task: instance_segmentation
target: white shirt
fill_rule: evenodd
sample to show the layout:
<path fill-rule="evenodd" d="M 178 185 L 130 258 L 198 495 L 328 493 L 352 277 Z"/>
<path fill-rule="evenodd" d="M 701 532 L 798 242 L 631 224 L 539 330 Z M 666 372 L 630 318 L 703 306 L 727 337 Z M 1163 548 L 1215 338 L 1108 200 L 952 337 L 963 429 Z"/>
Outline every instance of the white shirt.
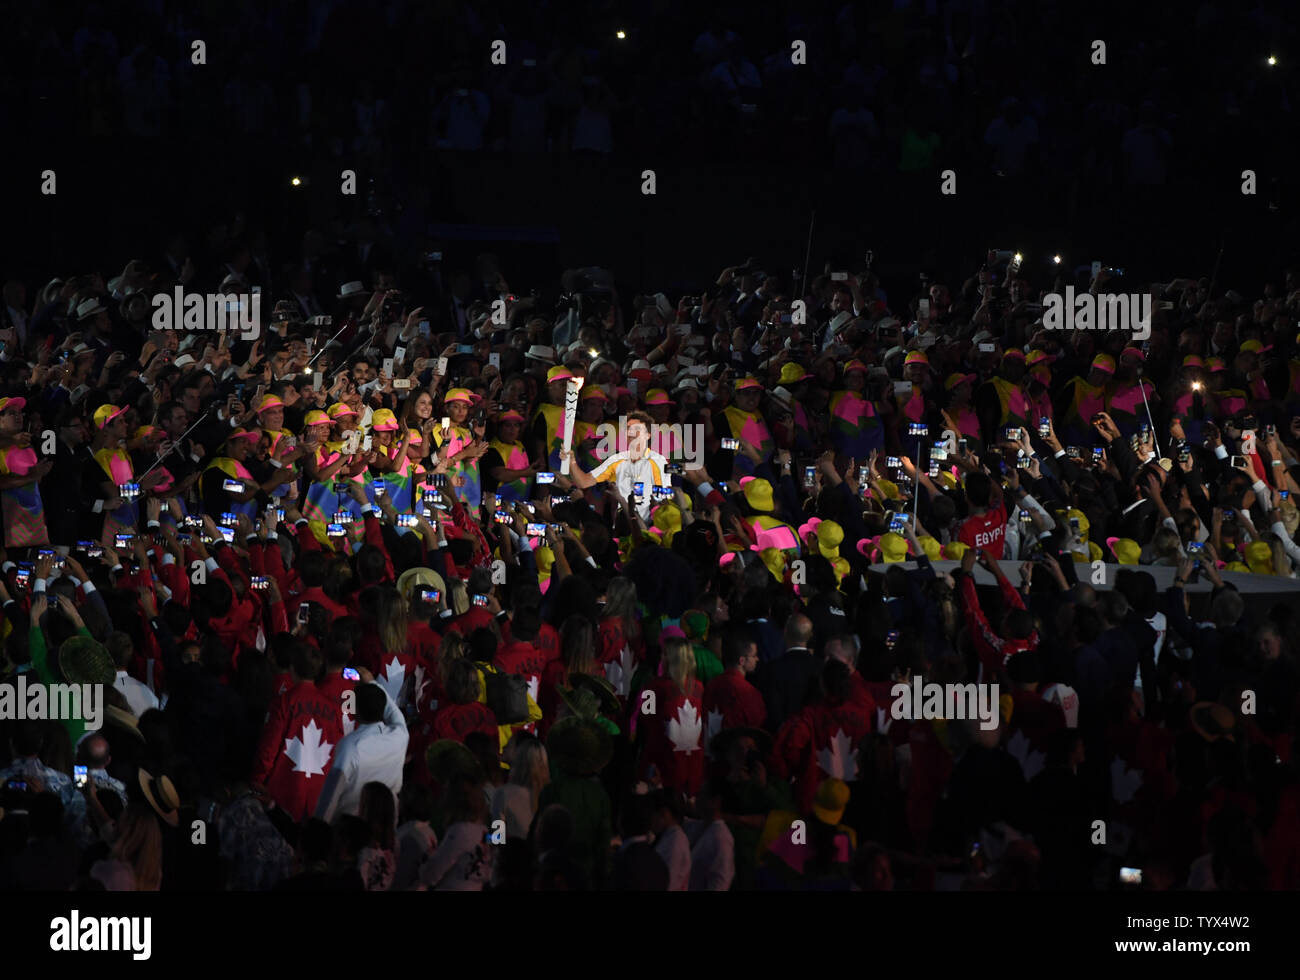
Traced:
<path fill-rule="evenodd" d="M 129 676 L 127 672 L 119 669 L 116 673 L 115 687 L 125 698 L 131 711 L 137 718 L 143 715 L 148 710 L 155 709 L 160 706 L 158 698 L 147 685 Z"/>
<path fill-rule="evenodd" d="M 726 891 L 730 889 L 735 873 L 734 850 L 734 837 L 724 821 L 719 818 L 704 828 L 691 849 L 690 891 Z"/>
<path fill-rule="evenodd" d="M 692 856 L 689 840 L 680 826 L 672 826 L 659 836 L 654 845 L 655 850 L 664 861 L 669 871 L 668 891 L 684 891 L 688 889 L 692 870 Z"/>
<path fill-rule="evenodd" d="M 627 451 L 611 455 L 591 471 L 590 476 L 598 482 L 613 482 L 622 496 L 632 502 L 643 520 L 649 521 L 653 501 L 652 486 L 670 486 L 666 473 L 667 460 L 664 456 L 648 449 L 643 457 L 633 458 Z M 634 497 L 634 485 L 639 482 L 643 484 L 643 494 Z"/>
<path fill-rule="evenodd" d="M 321 792 L 315 815 L 329 823 L 338 814 L 358 815 L 362 787 L 369 782 L 380 782 L 388 786 L 396 799 L 402 788 L 402 774 L 409 737 L 405 719 L 385 690 L 387 705 L 382 722 L 359 725 L 351 734 L 344 736 L 337 746 L 334 761 Z"/>

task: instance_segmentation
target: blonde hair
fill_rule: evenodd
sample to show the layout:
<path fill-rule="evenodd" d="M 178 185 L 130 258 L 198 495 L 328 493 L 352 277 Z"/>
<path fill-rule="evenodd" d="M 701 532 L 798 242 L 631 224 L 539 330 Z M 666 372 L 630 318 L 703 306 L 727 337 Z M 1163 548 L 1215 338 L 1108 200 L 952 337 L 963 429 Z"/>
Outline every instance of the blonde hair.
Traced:
<path fill-rule="evenodd" d="M 469 596 L 465 582 L 458 579 L 453 579 L 448 584 L 449 606 L 455 616 L 464 615 L 470 608 Z"/>
<path fill-rule="evenodd" d="M 1167 527 L 1161 527 L 1155 533 L 1152 543 L 1154 552 L 1159 559 L 1169 561 L 1177 561 L 1179 557 L 1179 549 L 1181 540 L 1177 532 Z"/>
<path fill-rule="evenodd" d="M 689 641 L 680 637 L 671 637 L 662 641 L 662 660 L 665 674 L 670 677 L 682 693 L 689 693 L 690 683 L 696 672 L 696 663 L 693 647 Z"/>
<path fill-rule="evenodd" d="M 384 653 L 396 653 L 406 650 L 408 643 L 408 606 L 395 587 L 384 587 L 379 593 L 377 605 L 379 635 Z"/>
<path fill-rule="evenodd" d="M 541 792 L 550 781 L 549 761 L 547 752 L 543 743 L 534 736 L 517 741 L 510 758 L 510 775 L 508 780 L 510 784 L 523 786 L 529 789 L 533 812 L 536 812 Z M 520 737 L 516 734 L 511 741 Z M 506 752 L 510 752 L 509 744 Z"/>

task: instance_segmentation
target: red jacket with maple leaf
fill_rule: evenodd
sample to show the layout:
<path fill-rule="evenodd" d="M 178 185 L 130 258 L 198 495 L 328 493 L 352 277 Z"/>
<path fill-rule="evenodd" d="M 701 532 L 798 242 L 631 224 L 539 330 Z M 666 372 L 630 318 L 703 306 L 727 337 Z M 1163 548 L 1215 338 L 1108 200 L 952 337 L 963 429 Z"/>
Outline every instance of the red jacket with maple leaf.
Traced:
<path fill-rule="evenodd" d="M 841 702 L 827 701 L 807 706 L 783 723 L 777 734 L 774 751 L 777 762 L 787 776 L 795 780 L 795 793 L 802 812 L 809 812 L 818 786 L 823 779 L 833 777 L 852 783 L 857 777 L 857 752 L 862 739 L 872 730 L 873 712 L 860 700 L 849 699 Z"/>
<path fill-rule="evenodd" d="M 625 646 L 631 649 L 636 664 L 643 663 L 645 650 L 644 638 L 640 635 L 629 636 L 621 618 L 611 617 L 600 621 L 598 628 L 598 661 L 601 665 L 618 661 Z"/>
<path fill-rule="evenodd" d="M 716 712 L 722 716 L 720 730 L 741 727 L 761 728 L 766 720 L 766 707 L 761 693 L 745 677 L 739 669 L 729 669 L 708 683 L 704 693 L 703 704 L 706 718 Z"/>
<path fill-rule="evenodd" d="M 705 761 L 703 746 L 703 729 L 705 717 L 703 709 L 704 687 L 698 680 L 691 678 L 689 691 L 683 693 L 670 677 L 656 678 L 650 688 L 655 694 L 655 715 L 641 715 L 639 726 L 644 738 L 641 766 L 642 777 L 646 778 L 651 764 L 657 769 L 663 786 L 693 796 L 699 789 L 703 781 Z"/>
<path fill-rule="evenodd" d="M 495 664 L 503 673 L 519 675 L 529 683 L 529 693 L 540 706 L 540 691 L 542 675 L 547 665 L 547 661 L 541 651 L 531 642 L 517 640 L 500 647 L 494 659 Z"/>
<path fill-rule="evenodd" d="M 322 693 L 329 698 L 338 706 L 340 731 L 345 735 L 349 734 L 355 729 L 355 698 L 348 698 L 352 711 L 345 710 L 345 694 L 355 691 L 357 682 L 343 677 L 341 671 L 328 673 L 317 684 Z"/>
<path fill-rule="evenodd" d="M 266 786 L 272 799 L 296 821 L 313 814 L 333 758 L 333 751 L 342 737 L 339 708 L 330 696 L 312 681 L 301 681 L 273 701 L 259 744 L 252 773 L 252 782 Z"/>

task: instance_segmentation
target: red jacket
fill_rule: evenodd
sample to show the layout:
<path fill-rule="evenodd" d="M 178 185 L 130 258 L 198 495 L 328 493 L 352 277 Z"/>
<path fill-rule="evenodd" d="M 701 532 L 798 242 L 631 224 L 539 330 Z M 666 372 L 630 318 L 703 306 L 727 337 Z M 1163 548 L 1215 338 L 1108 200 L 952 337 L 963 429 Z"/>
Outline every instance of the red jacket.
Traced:
<path fill-rule="evenodd" d="M 775 759 L 796 782 L 796 796 L 801 812 L 810 812 L 818 785 L 823 779 L 833 777 L 850 783 L 857 779 L 857 752 L 863 738 L 872 730 L 873 716 L 860 701 L 849 700 L 842 702 L 824 702 L 807 706 L 784 723 L 776 734 Z"/>
<path fill-rule="evenodd" d="M 730 669 L 710 681 L 704 690 L 703 705 L 709 729 L 714 730 L 712 719 L 715 713 L 721 716 L 717 731 L 741 727 L 761 728 L 766 720 L 766 708 L 762 695 L 745 677 L 739 669 Z"/>
<path fill-rule="evenodd" d="M 317 685 L 321 692 L 335 703 L 338 708 L 340 729 L 343 735 L 350 734 L 355 728 L 355 697 L 344 697 L 350 692 L 354 692 L 357 682 L 346 678 L 340 673 L 328 673 Z"/>
<path fill-rule="evenodd" d="M 468 735 L 474 732 L 480 732 L 490 735 L 494 740 L 498 738 L 498 727 L 495 715 L 486 705 L 475 702 L 468 704 L 449 704 L 440 708 L 433 717 L 432 728 L 433 740 L 448 738 L 463 743 Z"/>
<path fill-rule="evenodd" d="M 704 754 L 703 735 L 705 720 L 703 709 L 703 684 L 692 678 L 688 693 L 682 694 L 670 677 L 657 678 L 650 688 L 655 694 L 655 712 L 653 716 L 642 715 L 639 726 L 645 738 L 641 764 L 641 777 L 646 778 L 651 764 L 657 769 L 663 786 L 692 796 L 700 789 L 704 774 Z"/>
<path fill-rule="evenodd" d="M 296 822 L 312 815 L 334 757 L 334 750 L 342 736 L 338 705 L 312 681 L 301 681 L 273 701 L 257 752 L 252 773 L 253 782 L 266 786 L 272 799 Z"/>
<path fill-rule="evenodd" d="M 980 605 L 972 575 L 963 575 L 959 586 L 961 594 L 967 628 L 983 667 L 983 681 L 990 682 L 996 677 L 1013 655 L 1022 651 L 1037 648 L 1038 637 L 1036 630 L 1025 639 L 1003 638 L 991 628 Z M 1024 604 L 1019 593 L 1005 576 L 999 576 L 999 583 L 1005 608 L 1024 610 Z"/>

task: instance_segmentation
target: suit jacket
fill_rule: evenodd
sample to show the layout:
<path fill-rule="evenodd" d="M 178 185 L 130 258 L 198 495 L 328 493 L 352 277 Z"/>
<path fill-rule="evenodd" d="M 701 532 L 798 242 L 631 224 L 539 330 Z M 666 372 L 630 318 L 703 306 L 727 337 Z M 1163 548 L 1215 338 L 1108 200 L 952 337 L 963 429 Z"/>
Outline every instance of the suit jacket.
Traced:
<path fill-rule="evenodd" d="M 817 693 L 819 675 L 822 661 L 807 649 L 786 651 L 781 657 L 765 665 L 761 672 L 760 685 L 767 710 L 767 730 L 776 731 L 785 720 L 800 711 Z"/>

